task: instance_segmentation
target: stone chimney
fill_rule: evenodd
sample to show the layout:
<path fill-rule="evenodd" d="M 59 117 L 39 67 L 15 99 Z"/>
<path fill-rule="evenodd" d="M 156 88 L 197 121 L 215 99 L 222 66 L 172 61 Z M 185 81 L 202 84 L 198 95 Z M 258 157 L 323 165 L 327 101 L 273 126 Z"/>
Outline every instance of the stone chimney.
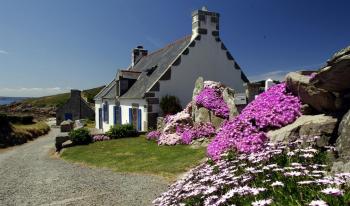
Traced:
<path fill-rule="evenodd" d="M 71 98 L 78 98 L 76 97 L 80 98 L 81 96 L 81 91 L 79 90 L 71 90 Z"/>
<path fill-rule="evenodd" d="M 132 67 L 137 64 L 137 63 L 142 57 L 147 56 L 148 52 L 148 51 L 143 48 L 143 46 L 138 46 L 132 50 Z"/>
<path fill-rule="evenodd" d="M 220 14 L 215 12 L 211 12 L 204 6 L 203 5 L 202 9 L 193 11 L 192 14 L 192 38 L 196 36 L 198 34 L 208 35 L 212 35 L 215 37 L 219 36 L 219 20 Z"/>

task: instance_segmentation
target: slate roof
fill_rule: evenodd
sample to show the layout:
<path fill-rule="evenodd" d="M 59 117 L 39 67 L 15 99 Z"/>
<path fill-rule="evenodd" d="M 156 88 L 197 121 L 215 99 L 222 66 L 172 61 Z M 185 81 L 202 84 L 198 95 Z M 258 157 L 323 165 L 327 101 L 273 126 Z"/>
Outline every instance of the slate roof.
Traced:
<path fill-rule="evenodd" d="M 112 81 L 104 88 L 94 97 L 94 100 L 101 100 L 102 98 L 105 99 L 111 99 L 116 98 L 116 82 L 113 78 L 113 81 Z"/>
<path fill-rule="evenodd" d="M 143 98 L 144 94 L 158 81 L 168 68 L 176 59 L 180 55 L 183 50 L 185 50 L 190 43 L 191 39 L 191 34 L 185 37 L 168 45 L 163 48 L 156 51 L 146 56 L 141 58 L 139 62 L 133 67 L 129 67 L 128 70 L 119 70 L 120 74 L 127 77 L 128 76 L 138 77 L 137 80 L 127 92 L 119 98 Z M 117 88 L 115 79 L 103 89 L 95 96 L 95 100 L 107 99 L 111 99 L 116 98 L 116 90 Z M 153 69 L 153 73 L 149 71 Z"/>
<path fill-rule="evenodd" d="M 163 48 L 148 55 L 142 58 L 135 66 L 129 69 L 132 71 L 137 71 L 141 72 L 141 73 L 138 79 L 130 89 L 123 95 L 119 98 L 132 98 L 130 99 L 139 98 L 143 98 L 145 93 L 157 82 L 181 53 L 187 48 L 191 41 L 191 34 L 175 42 L 168 45 Z M 150 70 L 154 70 L 153 72 Z"/>

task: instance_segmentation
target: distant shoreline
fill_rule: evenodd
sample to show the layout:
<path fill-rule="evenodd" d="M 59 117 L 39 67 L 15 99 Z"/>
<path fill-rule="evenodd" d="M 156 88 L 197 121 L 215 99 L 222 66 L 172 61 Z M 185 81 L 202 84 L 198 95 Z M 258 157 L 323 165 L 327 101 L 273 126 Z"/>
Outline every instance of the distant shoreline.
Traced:
<path fill-rule="evenodd" d="M 19 102 L 25 99 L 28 99 L 28 97 L 0 97 L 0 105 L 7 105 L 12 103 Z"/>

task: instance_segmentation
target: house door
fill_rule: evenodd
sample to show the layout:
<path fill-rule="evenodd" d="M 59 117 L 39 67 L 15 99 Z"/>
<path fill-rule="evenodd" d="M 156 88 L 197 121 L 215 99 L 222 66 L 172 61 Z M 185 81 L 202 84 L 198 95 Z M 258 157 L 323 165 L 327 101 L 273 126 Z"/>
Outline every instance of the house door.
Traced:
<path fill-rule="evenodd" d="M 101 127 L 103 127 L 102 123 L 103 124 L 102 112 L 102 108 L 99 108 L 98 112 L 99 120 L 99 129 L 104 129 Z"/>
<path fill-rule="evenodd" d="M 72 115 L 72 113 L 65 113 L 64 118 L 66 120 L 73 120 Z"/>
<path fill-rule="evenodd" d="M 141 127 L 142 122 L 141 109 L 133 108 L 129 108 L 129 123 L 133 125 L 133 127 L 137 129 L 139 131 L 143 130 L 142 129 L 142 125 Z"/>

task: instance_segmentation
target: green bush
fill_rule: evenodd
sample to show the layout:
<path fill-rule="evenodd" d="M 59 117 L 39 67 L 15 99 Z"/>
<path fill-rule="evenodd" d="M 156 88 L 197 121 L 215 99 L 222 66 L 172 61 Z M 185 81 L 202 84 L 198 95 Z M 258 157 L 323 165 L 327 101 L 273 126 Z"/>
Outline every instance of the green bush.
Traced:
<path fill-rule="evenodd" d="M 69 136 L 72 142 L 77 145 L 84 145 L 88 144 L 92 142 L 92 139 L 90 135 L 88 130 L 84 128 L 79 128 L 81 129 L 73 130 L 69 133 Z"/>
<path fill-rule="evenodd" d="M 125 124 L 121 125 L 118 125 L 112 126 L 108 132 L 106 132 L 106 135 L 113 139 L 121 138 L 126 137 L 135 137 L 139 136 L 138 131 L 135 129 L 134 129 L 133 125 L 129 124 Z"/>
<path fill-rule="evenodd" d="M 160 106 L 163 112 L 164 116 L 167 115 L 172 115 L 177 113 L 181 111 L 182 109 L 179 99 L 175 96 L 174 96 L 167 95 L 162 97 L 160 102 Z"/>

